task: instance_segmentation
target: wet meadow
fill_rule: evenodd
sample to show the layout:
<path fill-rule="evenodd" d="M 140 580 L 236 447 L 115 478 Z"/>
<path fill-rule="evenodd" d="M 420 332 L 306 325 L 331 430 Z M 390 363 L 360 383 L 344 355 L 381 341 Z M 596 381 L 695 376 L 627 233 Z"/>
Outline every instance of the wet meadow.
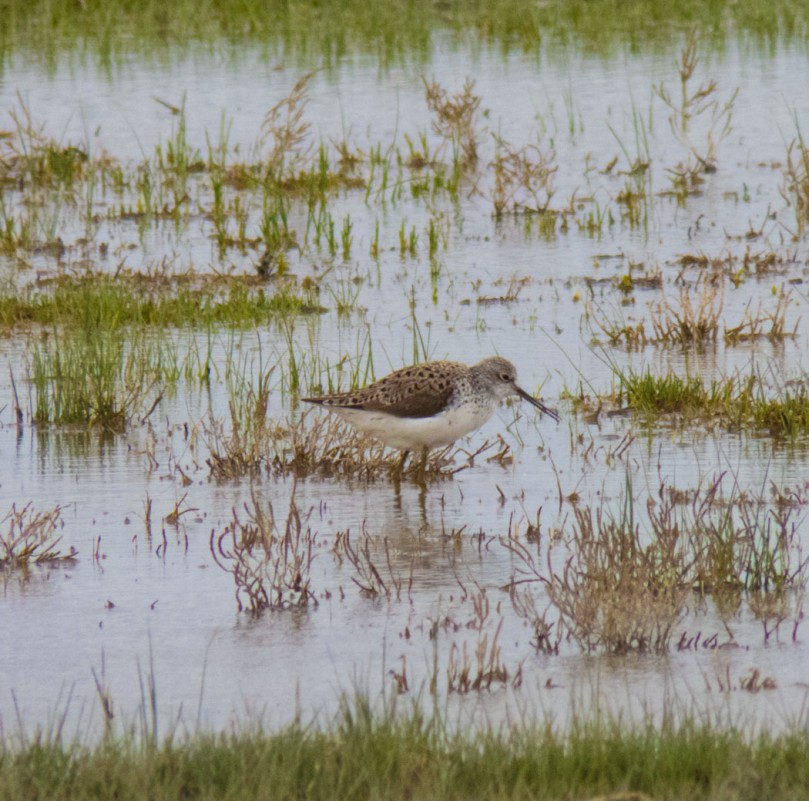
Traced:
<path fill-rule="evenodd" d="M 74 3 L 47 3 L 8 3 L 0 36 L 0 798 L 263 798 L 799 798 L 806 792 L 808 651 L 805 621 L 809 494 L 809 327 L 809 48 L 802 4 L 684 2 L 390 3 Z M 444 358 L 471 364 L 496 353 L 515 362 L 520 385 L 560 413 L 559 423 L 515 399 L 470 436 L 431 452 L 424 473 L 302 398 L 361 387 L 399 367 Z"/>

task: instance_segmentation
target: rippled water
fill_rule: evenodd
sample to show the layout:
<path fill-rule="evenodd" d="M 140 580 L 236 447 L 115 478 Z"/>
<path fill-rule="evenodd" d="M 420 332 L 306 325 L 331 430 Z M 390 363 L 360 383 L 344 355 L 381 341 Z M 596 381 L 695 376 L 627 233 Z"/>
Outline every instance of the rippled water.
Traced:
<path fill-rule="evenodd" d="M 742 489 L 793 488 L 806 481 L 805 448 L 784 449 L 761 437 L 687 430 L 645 432 L 624 416 L 588 423 L 563 402 L 561 424 L 506 408 L 470 440 L 470 449 L 500 432 L 514 451 L 514 462 L 504 467 L 484 461 L 423 493 L 416 487 L 310 480 L 297 482 L 294 499 L 318 537 L 312 580 L 318 608 L 251 617 L 237 612 L 232 578 L 213 564 L 209 542 L 248 501 L 270 502 L 284 516 L 294 487 L 289 480 L 214 482 L 208 476 L 203 449 L 185 441 L 183 424 L 195 428 L 210 403 L 222 414 L 227 400 L 220 381 L 211 400 L 188 389 L 163 402 L 151 422 L 105 442 L 81 432 L 15 431 L 6 369 L 0 377 L 0 515 L 12 505 L 62 506 L 63 544 L 79 550 L 71 566 L 3 575 L 0 722 L 5 733 L 47 725 L 67 709 L 70 729 L 86 734 L 102 727 L 96 680 L 113 698 L 117 721 L 134 720 L 154 678 L 163 732 L 172 726 L 218 728 L 255 719 L 276 726 L 298 714 L 329 716 L 344 690 L 393 691 L 393 674 L 406 669 L 411 697 L 438 704 L 463 720 L 502 722 L 537 714 L 563 720 L 576 709 L 601 703 L 629 716 L 675 708 L 730 720 L 782 723 L 798 713 L 806 692 L 807 647 L 786 622 L 777 641 L 764 644 L 761 627 L 746 611 L 732 623 L 734 647 L 623 657 L 587 654 L 567 643 L 559 655 L 537 654 L 504 589 L 519 565 L 498 539 L 542 510 L 538 558 L 544 561 L 551 532 L 571 525 L 573 492 L 586 504 L 615 504 L 629 477 L 640 508 L 663 480 L 686 490 L 728 470 Z M 685 204 L 658 196 L 643 227 L 616 222 L 595 236 L 575 229 L 551 238 L 525 234 L 523 220 L 494 221 L 485 185 L 446 210 L 449 233 L 438 282 L 431 283 L 426 258 L 401 260 L 396 244 L 403 219 L 423 233 L 432 205 L 407 198 L 384 207 L 351 194 L 334 201 L 335 215 L 351 214 L 355 239 L 352 260 L 335 266 L 332 286 L 360 278 L 358 305 L 366 310 L 343 319 L 333 312 L 295 329 L 297 343 L 335 361 L 369 332 L 378 376 L 412 359 L 411 296 L 433 357 L 471 362 L 497 351 L 517 363 L 521 384 L 555 405 L 563 390 L 609 391 L 615 363 L 715 376 L 768 369 L 785 380 L 805 375 L 805 324 L 794 341 L 715 348 L 700 354 L 650 348 L 633 353 L 594 347 L 587 306 L 636 321 L 660 292 L 637 289 L 629 306 L 611 285 L 585 282 L 624 274 L 629 264 L 663 273 L 665 295 L 677 296 L 684 253 L 723 257 L 773 249 L 784 261 L 783 270 L 724 290 L 724 316 L 733 325 L 750 304 L 775 305 L 772 290 L 793 281 L 788 320 L 804 316 L 807 245 L 781 192 L 787 143 L 794 138 L 796 110 L 809 108 L 806 51 L 782 48 L 763 52 L 738 45 L 704 57 L 701 68 L 727 98 L 739 86 L 731 133 L 718 149 L 719 171 Z M 349 140 L 362 150 L 430 130 L 422 73 L 455 90 L 471 75 L 486 108 L 483 158 L 492 158 L 494 132 L 520 144 L 540 141 L 558 154 L 557 198 L 593 208 L 621 190 L 628 165 L 622 147 L 634 148 L 633 112 L 651 124 L 652 191 L 668 189 L 666 169 L 685 157 L 651 88 L 662 82 L 675 89 L 675 52 L 604 59 L 575 53 L 552 60 L 437 47 L 429 66 L 380 69 L 360 57 L 312 80 L 308 115 L 317 139 Z M 6 72 L 0 85 L 0 109 L 20 108 L 16 93 L 55 138 L 135 163 L 168 138 L 177 120 L 155 98 L 186 107 L 189 141 L 203 152 L 227 119 L 230 147 L 255 148 L 266 110 L 289 92 L 299 74 L 247 51 L 236 64 L 202 54 L 166 65 L 126 64 L 111 76 L 75 62 L 49 76 L 23 65 Z M 199 269 L 251 270 L 255 255 L 230 253 L 220 262 L 204 218 L 177 229 L 101 223 L 93 235 L 115 247 L 134 270 L 168 258 Z M 479 643 L 471 597 L 484 587 L 491 607 L 485 629 L 491 638 L 501 617 L 501 661 L 523 683 L 460 696 L 443 691 L 450 650 Z M 358 592 L 350 567 L 332 554 L 337 531 L 388 538 L 392 575 L 404 581 L 399 599 L 372 600 Z M 33 254 L 30 267 L 44 277 L 79 261 L 81 226 L 64 210 L 60 222 L 67 264 Z M 240 346 L 254 369 L 261 353 L 284 351 L 277 330 L 241 334 Z M 729 639 L 719 618 L 708 610 L 683 622 L 682 629 Z M 25 373 L 25 340 L 3 340 L 2 352 L 18 376 Z M 752 693 L 738 688 L 751 669 L 775 680 L 776 689 Z M 504 296 L 512 279 L 526 282 L 514 302 L 481 305 L 477 298 Z M 326 262 L 316 254 L 292 264 L 299 275 L 316 274 Z M 383 248 L 378 268 L 367 255 L 377 221 Z M 176 528 L 160 520 L 179 504 L 187 510 Z M 618 459 L 609 453 L 631 431 L 638 435 Z M 31 277 L 6 258 L 2 270 L 19 281 Z M 274 393 L 272 415 L 289 414 L 284 396 Z M 222 362 L 233 341 L 223 333 L 215 347 Z M 147 499 L 152 504 L 150 540 L 144 522 Z M 620 158 L 615 174 L 602 173 L 613 157 Z M 432 675 L 438 676 L 436 700 L 428 694 Z M 154 440 L 156 468 L 145 454 Z M 176 464 L 192 479 L 184 488 Z"/>

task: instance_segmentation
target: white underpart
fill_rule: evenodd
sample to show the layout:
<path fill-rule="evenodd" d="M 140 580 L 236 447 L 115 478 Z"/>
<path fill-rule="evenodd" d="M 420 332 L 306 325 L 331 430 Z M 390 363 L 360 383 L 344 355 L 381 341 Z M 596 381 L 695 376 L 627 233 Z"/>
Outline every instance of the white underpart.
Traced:
<path fill-rule="evenodd" d="M 432 448 L 445 446 L 450 444 L 460 437 L 482 426 L 492 415 L 495 408 L 494 404 L 484 404 L 468 402 L 430 417 L 422 418 L 408 418 L 398 417 L 382 412 L 372 412 L 331 406 L 327 408 L 361 431 L 377 438 L 390 447 L 406 450 L 412 450 L 425 447 Z"/>

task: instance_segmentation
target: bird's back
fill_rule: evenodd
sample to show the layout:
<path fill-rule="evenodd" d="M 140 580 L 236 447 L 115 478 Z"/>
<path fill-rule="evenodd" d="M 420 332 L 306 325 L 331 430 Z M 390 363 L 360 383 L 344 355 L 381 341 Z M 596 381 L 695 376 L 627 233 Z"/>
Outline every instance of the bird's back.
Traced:
<path fill-rule="evenodd" d="M 334 409 L 353 409 L 372 412 L 381 412 L 398 417 L 417 418 L 434 416 L 450 403 L 459 380 L 465 379 L 470 369 L 466 365 L 449 361 L 435 361 L 399 369 L 366 387 L 353 392 L 338 393 L 317 397 L 302 398 L 306 402 L 313 403 Z"/>

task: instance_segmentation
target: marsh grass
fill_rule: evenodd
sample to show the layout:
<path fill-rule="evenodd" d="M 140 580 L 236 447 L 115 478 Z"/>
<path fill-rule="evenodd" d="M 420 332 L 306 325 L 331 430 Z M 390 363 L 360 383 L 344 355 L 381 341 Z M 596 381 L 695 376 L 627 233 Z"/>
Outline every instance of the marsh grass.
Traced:
<path fill-rule="evenodd" d="M 796 335 L 800 320 L 796 320 L 791 328 L 787 326 L 787 312 L 793 295 L 788 291 L 777 292 L 774 308 L 767 309 L 760 301 L 754 308 L 750 305 L 746 307 L 741 321 L 734 325 L 724 322 L 723 311 L 724 303 L 723 292 L 718 285 L 702 282 L 695 289 L 682 288 L 677 300 L 665 297 L 650 303 L 648 319 L 632 323 L 610 320 L 602 310 L 593 307 L 588 310 L 588 317 L 593 327 L 605 335 L 610 345 L 622 344 L 630 350 L 650 345 L 667 345 L 683 347 L 708 347 L 720 340 L 730 346 L 765 338 L 772 342 L 781 342 Z M 630 292 L 636 287 L 632 277 L 619 283 L 618 288 Z M 659 277 L 654 277 L 655 284 L 659 284 Z M 652 331 L 647 332 L 647 321 Z"/>
<path fill-rule="evenodd" d="M 608 125 L 609 129 L 619 146 L 626 160 L 626 174 L 631 179 L 631 183 L 627 185 L 629 193 L 640 198 L 646 198 L 649 194 L 650 179 L 649 170 L 652 160 L 649 138 L 652 127 L 652 116 L 650 108 L 647 118 L 633 101 L 631 115 L 633 141 L 631 146 L 625 143 L 612 126 Z M 604 169 L 607 174 L 611 173 L 614 166 L 609 165 Z"/>
<path fill-rule="evenodd" d="M 800 723 L 788 724 L 784 733 L 750 730 L 736 725 L 721 727 L 700 718 L 664 716 L 662 724 L 649 717 L 635 724 L 606 713 L 578 714 L 564 732 L 550 718 L 503 727 L 455 728 L 437 712 L 426 713 L 417 706 L 398 708 L 391 700 L 380 710 L 360 694 L 343 700 L 339 714 L 324 723 L 295 722 L 271 734 L 260 729 L 149 740 L 141 744 L 130 737 L 110 737 L 94 746 L 42 734 L 17 743 L 5 738 L 0 748 L 0 796 L 7 798 L 92 799 L 123 798 L 135 800 L 159 798 L 254 799 L 286 798 L 413 801 L 441 798 L 449 801 L 560 798 L 626 801 L 697 799 L 704 801 L 784 801 L 802 798 L 809 783 L 806 754 L 809 738 Z"/>
<path fill-rule="evenodd" d="M 688 289 L 681 290 L 678 305 L 666 298 L 652 305 L 650 309 L 650 320 L 653 332 L 653 342 L 672 343 L 683 345 L 694 343 L 704 344 L 716 341 L 723 307 L 723 296 L 715 287 L 704 284 L 694 299 Z"/>
<path fill-rule="evenodd" d="M 690 592 L 686 580 L 686 560 L 671 559 L 672 544 L 668 530 L 654 531 L 658 537 L 648 544 L 626 509 L 620 517 L 612 517 L 610 513 L 577 508 L 569 547 L 573 555 L 560 571 L 552 571 L 546 585 L 549 599 L 558 611 L 570 634 L 585 650 L 603 649 L 612 652 L 645 651 L 666 652 L 675 628 L 684 615 Z"/>
<path fill-rule="evenodd" d="M 617 513 L 607 508 L 576 507 L 570 533 L 563 536 L 567 555 L 559 566 L 553 548 L 549 548 L 544 569 L 527 545 L 510 536 L 500 542 L 517 557 L 521 566 L 511 582 L 511 600 L 517 614 L 532 625 L 536 650 L 555 654 L 563 639 L 573 639 L 585 650 L 666 652 L 694 597 L 712 597 L 728 628 L 743 602 L 764 627 L 765 642 L 787 618 L 794 619 L 793 639 L 801 618 L 808 560 L 804 555 L 795 516 L 800 504 L 773 502 L 739 490 L 735 481 L 729 494 L 723 494 L 724 473 L 688 496 L 661 483 L 656 497 L 648 496 L 644 510 L 636 509 L 631 485 L 628 481 Z M 524 584 L 541 583 L 557 619 L 538 611 L 535 599 L 525 592 Z"/>
<path fill-rule="evenodd" d="M 281 184 L 298 173 L 303 163 L 307 161 L 311 146 L 308 135 L 311 124 L 306 120 L 305 115 L 308 102 L 308 86 L 314 76 L 314 72 L 309 72 L 298 79 L 289 94 L 270 109 L 265 116 L 262 126 L 263 142 L 269 149 L 265 159 L 267 178 L 274 183 Z"/>
<path fill-rule="evenodd" d="M 230 346 L 225 368 L 225 376 L 228 394 L 229 421 L 224 420 L 209 413 L 201 425 L 202 437 L 206 444 L 209 454 L 206 461 L 213 477 L 223 479 L 230 479 L 259 473 L 265 463 L 277 429 L 268 412 L 275 366 L 266 367 L 262 361 L 255 367 L 245 358 L 239 358 L 232 355 L 237 349 Z"/>
<path fill-rule="evenodd" d="M 629 407 L 650 418 L 660 414 L 679 414 L 687 416 L 703 417 L 709 419 L 715 415 L 729 411 L 731 405 L 740 394 L 738 382 L 734 379 L 714 380 L 707 386 L 700 378 L 670 374 L 657 376 L 648 371 L 638 372 L 630 371 L 620 374 L 619 402 L 625 400 Z"/>
<path fill-rule="evenodd" d="M 520 586 L 520 578 L 509 585 L 509 595 L 512 608 L 517 616 L 528 624 L 532 633 L 531 644 L 537 652 L 549 655 L 558 655 L 560 646 L 568 634 L 563 618 L 553 613 L 553 604 L 549 602 L 541 612 L 538 608 L 536 596 L 532 589 Z M 524 547 L 517 546 L 521 552 L 519 557 L 528 565 L 533 565 L 532 571 L 536 569 L 534 557 L 528 549 Z M 515 547 L 512 543 L 509 547 Z"/>
<path fill-rule="evenodd" d="M 321 63 L 327 67 L 336 67 L 341 59 L 355 52 L 372 54 L 384 64 L 429 58 L 440 32 L 455 42 L 475 36 L 505 51 L 530 52 L 563 46 L 574 39 L 590 52 L 606 53 L 645 42 L 664 45 L 685 28 L 697 25 L 719 43 L 740 32 L 767 47 L 783 39 L 800 38 L 806 26 L 806 9 L 800 4 L 780 5 L 774 9 L 758 0 L 747 0 L 730 6 L 685 0 L 674 7 L 659 0 L 635 0 L 618 15 L 608 0 L 549 3 L 527 9 L 517 0 L 499 0 L 493 3 L 466 3 L 448 11 L 419 0 L 388 16 L 385 2 L 329 2 L 317 9 L 302 0 L 281 4 L 272 15 L 261 14 L 265 7 L 255 0 L 239 3 L 227 0 L 214 7 L 202 7 L 184 0 L 167 7 L 151 0 L 134 6 L 115 0 L 109 7 L 79 6 L 61 0 L 44 9 L 19 2 L 9 2 L 0 34 L 0 53 L 5 62 L 16 53 L 35 56 L 55 70 L 59 55 L 68 52 L 87 59 L 89 53 L 110 70 L 132 52 L 157 60 L 167 57 L 164 51 L 195 52 L 193 47 L 220 42 L 228 57 L 238 57 L 246 44 L 262 47 L 269 62 L 281 57 L 295 64 Z"/>
<path fill-rule="evenodd" d="M 113 329 L 125 326 L 190 328 L 205 329 L 216 327 L 249 328 L 299 314 L 318 314 L 325 311 L 318 302 L 316 289 L 302 290 L 290 282 L 282 282 L 270 288 L 263 282 L 249 277 L 231 276 L 207 276 L 190 273 L 177 276 L 162 274 L 151 275 L 123 272 L 114 276 L 94 273 L 77 278 L 61 277 L 52 282 L 31 287 L 22 292 L 8 290 L 0 293 L 0 330 L 9 333 L 26 326 L 35 325 L 88 329 L 94 327 Z"/>
<path fill-rule="evenodd" d="M 717 310 L 715 306 L 716 290 L 712 289 L 698 300 L 695 309 L 689 290 L 683 290 L 679 307 L 673 305 L 671 301 L 664 299 L 654 302 L 650 308 L 649 320 L 642 319 L 631 323 L 622 318 L 618 320 L 610 319 L 603 310 L 594 306 L 588 309 L 587 318 L 593 328 L 605 336 L 610 345 L 622 345 L 631 350 L 637 349 L 650 344 L 693 344 L 697 335 L 699 343 L 712 342 L 716 339 L 721 309 Z M 652 333 L 647 332 L 647 322 L 652 326 Z M 633 285 L 623 285 L 631 290 Z"/>
<path fill-rule="evenodd" d="M 511 143 L 499 135 L 485 152 L 482 100 L 470 79 L 454 94 L 435 79 L 425 82 L 425 102 L 434 134 L 405 132 L 401 140 L 372 143 L 365 154 L 352 144 L 348 135 L 338 142 L 318 140 L 308 114 L 309 90 L 316 73 L 307 72 L 292 85 L 290 92 L 267 111 L 253 145 L 236 151 L 229 143 L 230 124 L 224 118 L 218 135 L 207 133 L 207 155 L 190 145 L 184 100 L 178 106 L 156 99 L 172 111 L 172 127 L 167 137 L 136 164 L 118 162 L 101 148 L 57 143 L 20 99 L 16 129 L 0 142 L 0 179 L 7 189 L 0 197 L 0 249 L 23 260 L 50 254 L 70 265 L 80 244 L 83 251 L 103 224 L 124 230 L 135 225 L 141 238 L 153 230 L 182 231 L 198 216 L 216 245 L 219 273 L 232 269 L 231 255 L 250 262 L 259 280 L 289 277 L 295 259 L 308 265 L 314 260 L 350 263 L 361 234 L 356 218 L 332 206 L 336 196 L 395 206 L 409 197 L 432 213 L 441 201 L 458 205 L 461 187 L 490 198 L 496 220 L 507 214 L 523 216 L 527 237 L 535 230 L 548 239 L 567 229 L 571 215 L 588 236 L 596 236 L 619 218 L 636 227 L 649 217 L 646 126 L 633 108 L 637 155 L 632 157 L 626 188 L 602 203 L 593 197 L 577 198 L 574 194 L 564 206 L 555 208 L 557 160 L 553 145 Z M 153 313 L 204 324 L 207 317 L 244 326 L 240 311 L 259 325 L 263 316 L 318 310 L 317 299 L 298 297 L 287 281 L 284 288 L 252 288 L 247 298 L 171 297 L 160 301 Z M 681 133 L 713 104 L 707 87 L 687 93 L 671 127 Z M 450 232 L 430 224 L 425 232 L 435 299 L 441 266 L 436 254 L 439 238 L 448 241 Z M 402 219 L 398 246 L 403 259 L 420 257 L 420 229 Z M 709 146 L 690 167 L 696 176 L 714 159 L 715 143 L 709 134 Z M 47 311 L 5 301 L 7 320 Z M 68 220 L 87 233 L 73 245 L 59 238 Z M 390 244 L 380 243 L 378 231 L 369 249 L 378 256 Z M 695 57 L 690 39 L 683 57 L 692 71 Z M 117 243 L 98 243 L 105 257 Z M 133 313 L 153 311 L 136 303 Z M 458 223 L 447 214 L 445 228 Z M 661 86 L 661 96 L 676 103 Z"/>
<path fill-rule="evenodd" d="M 179 377 L 176 351 L 163 342 L 126 336 L 123 330 L 97 329 L 65 333 L 55 330 L 52 335 L 34 344 L 30 355 L 29 378 L 33 391 L 32 419 L 38 425 L 75 423 L 95 425 L 112 430 L 121 430 L 134 415 L 141 411 L 147 417 L 154 409 L 168 386 L 173 385 Z"/>
<path fill-rule="evenodd" d="M 62 145 L 47 134 L 45 124 L 35 120 L 30 109 L 22 95 L 18 93 L 18 108 L 9 110 L 9 115 L 14 125 L 14 134 L 0 138 L 0 176 L 4 183 L 20 182 L 34 186 L 55 188 L 61 186 L 70 186 L 84 177 L 88 154 L 82 149 L 72 145 Z"/>
<path fill-rule="evenodd" d="M 719 99 L 717 82 L 711 78 L 695 87 L 693 81 L 700 59 L 698 51 L 699 41 L 698 31 L 694 28 L 688 33 L 677 64 L 679 76 L 679 95 L 672 94 L 663 83 L 653 88 L 670 112 L 669 125 L 674 136 L 689 153 L 688 160 L 668 169 L 675 192 L 681 199 L 698 190 L 702 180 L 701 175 L 715 172 L 717 168 L 717 151 L 719 144 L 731 133 L 732 113 L 738 93 L 738 88 L 725 99 Z M 697 142 L 695 138 L 695 127 L 700 129 L 699 134 L 705 140 Z"/>
<path fill-rule="evenodd" d="M 465 639 L 460 646 L 455 642 L 450 645 L 446 675 L 448 692 L 464 695 L 473 692 L 481 692 L 507 683 L 511 677 L 511 685 L 517 687 L 521 682 L 521 670 L 518 668 L 512 677 L 502 661 L 501 648 L 499 644 L 499 637 L 503 622 L 502 617 L 492 634 L 479 629 L 476 641 L 472 649 Z"/>
<path fill-rule="evenodd" d="M 232 520 L 219 535 L 212 529 L 209 546 L 215 563 L 233 576 L 238 609 L 256 615 L 268 610 L 280 610 L 318 605 L 317 597 L 311 586 L 311 566 L 314 556 L 316 535 L 307 524 L 309 514 L 302 516 L 295 502 L 293 489 L 286 520 L 282 522 L 276 518 L 272 504 L 263 501 L 253 494 L 252 507 L 245 505 L 243 519 L 234 508 Z"/>
<path fill-rule="evenodd" d="M 620 384 L 616 399 L 645 417 L 651 425 L 662 421 L 660 415 L 678 415 L 681 421 L 701 420 L 711 426 L 733 430 L 746 429 L 755 434 L 765 432 L 776 438 L 795 441 L 809 434 L 809 394 L 803 381 L 788 382 L 773 388 L 758 375 L 721 378 L 706 382 L 697 377 L 669 374 L 658 376 L 648 370 L 641 372 L 629 370 L 618 374 Z"/>
<path fill-rule="evenodd" d="M 492 199 L 495 217 L 499 219 L 506 213 L 519 214 L 545 214 L 550 212 L 550 204 L 555 193 L 554 176 L 558 169 L 555 152 L 550 148 L 544 151 L 534 144 L 516 148 L 501 137 L 497 137 L 495 158 L 491 165 L 494 182 Z"/>
<path fill-rule="evenodd" d="M 463 174 L 474 169 L 478 161 L 478 150 L 481 133 L 479 129 L 481 97 L 474 92 L 474 81 L 467 79 L 461 91 L 452 95 L 436 80 L 424 82 L 427 108 L 433 116 L 432 131 L 451 147 L 451 170 L 447 185 L 451 196 L 457 197 L 459 183 Z"/>
<path fill-rule="evenodd" d="M 56 532 L 63 526 L 61 515 L 62 507 L 57 506 L 44 511 L 37 511 L 31 501 L 19 510 L 15 503 L 0 522 L 0 568 L 27 570 L 33 564 L 46 564 L 73 561 L 78 552 L 72 545 L 66 553 L 58 548 L 61 538 Z"/>
<path fill-rule="evenodd" d="M 307 222 L 306 240 L 300 243 L 291 222 L 303 206 L 309 222 L 314 221 L 315 245 L 319 248 L 324 222 L 331 220 L 327 202 L 338 189 L 365 190 L 365 179 L 355 170 L 360 160 L 344 141 L 332 147 L 311 137 L 305 116 L 311 72 L 298 80 L 289 94 L 267 112 L 255 145 L 246 152 L 247 161 L 239 161 L 228 144 L 229 127 L 223 119 L 218 143 L 209 134 L 207 158 L 189 144 L 184 101 L 178 108 L 156 97 L 156 101 L 172 110 L 174 125 L 169 135 L 136 165 L 120 163 L 102 150 L 95 156 L 86 148 L 59 144 L 47 135 L 45 125 L 36 121 L 22 99 L 11 113 L 17 129 L 0 139 L 0 181 L 6 190 L 0 198 L 0 251 L 21 257 L 48 252 L 60 259 L 72 253 L 58 235 L 61 222 L 77 220 L 91 241 L 101 222 L 136 223 L 142 236 L 150 227 L 164 224 L 179 231 L 199 211 L 209 224 L 221 261 L 233 247 L 244 255 L 263 248 L 263 255 L 255 262 L 256 272 L 263 276 L 285 273 L 286 252 L 309 247 L 310 226 Z M 343 221 L 342 242 L 343 257 L 350 257 L 350 220 Z M 262 210 L 258 220 L 253 212 L 257 205 Z M 102 243 L 105 255 L 110 245 Z"/>
<path fill-rule="evenodd" d="M 283 396 L 290 396 L 293 402 L 303 395 L 331 394 L 343 391 L 352 391 L 375 380 L 373 345 L 370 328 L 357 327 L 355 340 L 350 352 L 344 352 L 334 361 L 321 356 L 317 338 L 318 332 L 313 326 L 307 326 L 307 340 L 302 345 L 296 336 L 295 320 L 285 320 L 280 323 L 285 347 L 274 349 L 276 363 L 283 367 L 280 378 L 280 390 Z M 351 302 L 342 297 L 339 302 Z"/>
<path fill-rule="evenodd" d="M 744 317 L 741 323 L 734 327 L 724 326 L 724 342 L 732 345 L 759 339 L 766 339 L 772 342 L 778 342 L 795 337 L 801 319 L 796 320 L 792 330 L 788 329 L 786 325 L 786 313 L 792 297 L 791 292 L 783 291 L 778 292 L 775 308 L 768 310 L 763 309 L 760 301 L 754 311 L 749 304 L 745 310 Z"/>
<path fill-rule="evenodd" d="M 62 241 L 58 234 L 67 218 L 78 223 L 87 233 L 83 246 L 92 241 L 101 222 L 117 226 L 136 225 L 142 237 L 152 228 L 180 230 L 201 215 L 223 263 L 235 249 L 243 259 L 254 254 L 253 266 L 259 279 L 280 278 L 290 272 L 290 257 L 310 261 L 314 252 L 328 262 L 350 262 L 358 231 L 353 217 L 331 207 L 335 195 L 364 195 L 365 203 L 398 204 L 409 190 L 412 199 L 433 209 L 438 200 L 458 204 L 462 182 L 471 194 L 490 195 L 496 219 L 508 214 L 536 217 L 536 230 L 549 239 L 565 228 L 578 205 L 573 196 L 565 208 L 550 208 L 555 195 L 556 153 L 552 146 L 513 144 L 495 135 L 493 159 L 483 159 L 482 99 L 468 79 L 460 92 L 452 93 L 437 80 L 425 81 L 425 102 L 438 143 L 434 148 L 426 133 L 403 134 L 404 148 L 396 141 L 372 144 L 366 155 L 346 138 L 337 142 L 318 141 L 308 116 L 309 89 L 316 73 L 301 75 L 288 94 L 267 111 L 254 145 L 238 152 L 229 146 L 229 124 L 223 120 L 218 136 L 208 134 L 207 156 L 189 145 L 185 102 L 176 107 L 158 99 L 174 113 L 171 133 L 136 165 L 120 163 L 104 152 L 56 143 L 21 100 L 16 130 L 2 143 L 10 157 L 0 159 L 0 178 L 11 189 L 0 197 L 0 248 L 23 259 L 51 252 L 59 260 L 72 260 L 76 246 Z M 597 207 L 581 225 L 590 236 L 621 215 L 637 226 L 647 214 L 644 183 L 637 183 L 617 196 L 618 212 L 589 198 L 578 203 L 579 208 L 591 202 Z M 398 244 L 403 257 L 418 258 L 420 230 L 403 219 Z M 437 258 L 438 230 L 432 223 L 425 233 L 434 285 L 442 268 Z M 234 312 L 241 299 L 208 309 L 202 298 L 201 314 Z M 196 319 L 190 304 L 177 303 L 176 313 Z M 383 246 L 377 234 L 370 250 L 378 255 Z M 273 305 L 278 293 L 273 293 L 268 312 L 281 311 Z M 161 310 L 169 314 L 173 299 L 169 297 Z M 106 256 L 111 243 L 100 243 Z"/>
<path fill-rule="evenodd" d="M 794 203 L 796 220 L 799 231 L 804 232 L 809 224 L 809 150 L 796 120 L 797 133 L 795 139 L 788 145 L 785 172 L 785 184 L 782 194 Z"/>
<path fill-rule="evenodd" d="M 792 388 L 783 393 L 780 397 L 770 397 L 758 396 L 752 404 L 750 412 L 753 424 L 757 428 L 769 432 L 774 435 L 792 439 L 800 438 L 809 432 L 809 392 L 804 384 L 799 384 L 796 388 Z"/>
<path fill-rule="evenodd" d="M 409 576 L 405 578 L 395 565 L 389 538 L 370 535 L 363 524 L 357 543 L 353 542 L 350 530 L 340 531 L 336 534 L 332 551 L 339 564 L 347 563 L 352 569 L 351 579 L 364 596 L 372 598 L 384 598 L 389 601 L 402 601 L 402 590 L 406 590 L 407 601 L 412 602 L 412 592 L 414 576 L 414 563 L 410 564 Z"/>

